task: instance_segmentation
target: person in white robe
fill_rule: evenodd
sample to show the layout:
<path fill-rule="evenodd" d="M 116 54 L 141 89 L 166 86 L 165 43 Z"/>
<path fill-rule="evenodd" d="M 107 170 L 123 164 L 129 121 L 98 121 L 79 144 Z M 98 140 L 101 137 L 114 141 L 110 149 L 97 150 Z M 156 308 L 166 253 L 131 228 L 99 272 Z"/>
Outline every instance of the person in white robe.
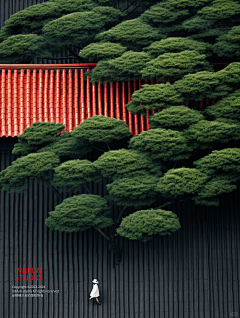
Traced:
<path fill-rule="evenodd" d="M 98 279 L 95 279 L 92 281 L 93 285 L 92 291 L 91 291 L 89 300 L 93 299 L 91 298 L 96 298 L 96 301 L 99 306 L 100 304 L 100 302 L 98 298 L 100 296 L 99 291 L 98 283 L 100 283 L 96 280 Z"/>

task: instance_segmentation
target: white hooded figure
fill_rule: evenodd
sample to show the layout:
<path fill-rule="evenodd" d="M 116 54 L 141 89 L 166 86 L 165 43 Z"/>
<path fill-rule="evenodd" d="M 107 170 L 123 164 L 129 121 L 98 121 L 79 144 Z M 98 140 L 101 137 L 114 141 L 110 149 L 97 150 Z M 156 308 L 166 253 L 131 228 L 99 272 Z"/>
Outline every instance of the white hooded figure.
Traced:
<path fill-rule="evenodd" d="M 90 301 L 92 298 L 96 298 L 96 301 L 99 306 L 100 304 L 100 302 L 98 298 L 100 296 L 99 291 L 98 283 L 100 283 L 96 280 L 98 279 L 95 279 L 91 282 L 93 283 L 93 287 L 91 292 L 90 295 L 90 299 L 89 297 Z"/>

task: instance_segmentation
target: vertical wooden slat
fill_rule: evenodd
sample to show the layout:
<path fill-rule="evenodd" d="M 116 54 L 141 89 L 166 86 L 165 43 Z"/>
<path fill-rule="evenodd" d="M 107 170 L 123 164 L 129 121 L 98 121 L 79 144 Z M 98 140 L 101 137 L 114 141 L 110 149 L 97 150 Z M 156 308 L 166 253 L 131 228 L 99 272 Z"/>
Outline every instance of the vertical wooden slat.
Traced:
<path fill-rule="evenodd" d="M 45 70 L 44 75 L 44 122 L 48 122 L 49 121 L 49 117 L 48 115 L 49 111 L 48 106 L 49 108 L 48 98 L 49 100 L 49 71 L 47 70 Z"/>
<path fill-rule="evenodd" d="M 78 105 L 79 91 L 78 93 L 79 87 L 79 82 L 78 73 L 78 69 L 75 69 L 74 72 L 74 123 L 75 127 L 79 125 L 79 109 Z"/>
<path fill-rule="evenodd" d="M 31 103 L 30 99 L 31 89 L 31 74 L 29 69 L 27 70 L 27 74 L 26 81 L 27 79 L 26 86 L 26 117 L 26 128 L 30 126 L 31 126 Z"/>
<path fill-rule="evenodd" d="M 97 111 L 96 100 L 96 84 L 94 83 L 92 83 L 92 114 L 93 116 L 97 115 Z"/>
<path fill-rule="evenodd" d="M 18 71 L 16 70 L 14 70 L 14 110 L 13 114 L 14 130 L 14 136 L 18 136 L 19 130 L 18 120 L 19 116 L 18 111 L 18 98 L 19 100 L 18 91 Z"/>
<path fill-rule="evenodd" d="M 90 96 L 90 77 L 88 74 L 87 79 L 87 88 L 86 86 L 87 92 L 87 118 L 90 118 L 91 116 L 91 111 Z M 87 69 L 87 71 L 90 71 L 90 69 Z"/>
<path fill-rule="evenodd" d="M 32 100 L 33 106 L 32 104 L 33 108 L 33 112 L 32 121 L 34 123 L 38 121 L 37 114 L 37 72 L 35 68 L 33 71 L 32 77 L 33 75 L 33 89 L 32 96 L 33 96 Z"/>
<path fill-rule="evenodd" d="M 72 131 L 73 129 L 73 85 L 72 74 L 72 70 L 70 69 L 68 73 L 68 83 L 67 87 L 68 89 L 67 95 L 68 99 L 68 115 L 67 113 L 68 119 L 69 131 Z"/>
<path fill-rule="evenodd" d="M 116 108 L 116 119 L 120 120 L 121 118 L 120 112 L 120 108 L 119 93 L 119 82 L 116 82 L 116 96 L 115 100 Z"/>
<path fill-rule="evenodd" d="M 122 106 L 122 118 L 125 122 L 127 125 L 127 117 L 126 113 L 125 98 L 125 82 L 122 82 L 122 96 L 121 100 Z"/>
<path fill-rule="evenodd" d="M 25 70 L 21 69 L 20 78 L 20 133 L 21 135 L 24 131 L 25 127 L 25 123 L 24 118 L 25 120 L 24 103 L 24 71 Z"/>
<path fill-rule="evenodd" d="M 38 105 L 39 111 L 38 110 L 39 115 L 39 120 L 41 123 L 44 119 L 43 118 L 43 71 L 41 68 L 39 71 L 39 96 L 38 100 L 39 106 Z"/>
<path fill-rule="evenodd" d="M 56 111 L 56 123 L 57 123 L 61 122 L 60 105 L 61 88 L 61 76 L 60 71 L 61 70 L 57 69 L 56 74 L 56 91 L 55 95 Z"/>
<path fill-rule="evenodd" d="M 102 96 L 101 87 L 101 83 L 99 80 L 98 85 L 98 115 L 103 115 L 102 110 Z"/>
<path fill-rule="evenodd" d="M 8 136 L 12 136 L 12 103 L 14 98 L 12 98 L 12 74 L 11 70 L 8 70 L 8 80 L 7 78 L 8 83 L 7 87 L 8 97 L 8 102 L 7 119 L 7 134 Z"/>
<path fill-rule="evenodd" d="M 82 123 L 85 119 L 85 110 L 84 93 L 84 71 L 85 70 L 81 69 L 81 82 L 80 86 L 81 84 L 80 97 L 80 123 Z"/>
<path fill-rule="evenodd" d="M 107 87 L 107 83 L 105 80 L 104 87 L 104 115 L 107 116 L 108 116 L 108 92 Z"/>
<path fill-rule="evenodd" d="M 5 97 L 6 91 L 6 71 L 4 70 L 2 70 L 2 77 L 1 94 L 1 108 L 2 106 L 1 113 L 2 127 L 2 131 L 0 132 L 1 136 L 6 136 L 6 109 L 5 111 L 6 103 L 6 95 Z"/>
<path fill-rule="evenodd" d="M 55 115 L 54 106 L 54 70 L 51 70 L 50 73 L 50 93 L 49 91 L 50 98 L 49 102 L 50 110 L 50 122 L 54 122 L 56 117 Z"/>
<path fill-rule="evenodd" d="M 114 103 L 113 88 L 113 84 L 111 81 L 110 86 L 110 117 L 113 118 L 114 118 Z"/>
<path fill-rule="evenodd" d="M 67 124 L 67 86 L 66 69 L 63 69 L 62 74 L 63 91 L 62 92 L 62 116 L 61 120 L 62 122 L 65 126 L 67 131 L 68 131 Z"/>

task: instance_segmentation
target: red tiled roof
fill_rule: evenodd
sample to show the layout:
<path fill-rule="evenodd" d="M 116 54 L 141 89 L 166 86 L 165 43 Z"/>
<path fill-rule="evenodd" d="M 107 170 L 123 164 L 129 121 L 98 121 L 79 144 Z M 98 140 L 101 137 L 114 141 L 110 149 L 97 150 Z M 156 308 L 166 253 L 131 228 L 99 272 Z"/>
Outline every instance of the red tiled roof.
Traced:
<path fill-rule="evenodd" d="M 87 118 L 96 115 L 104 115 L 124 120 L 129 126 L 132 133 L 137 134 L 142 131 L 149 129 L 148 118 L 146 120 L 130 113 L 126 110 L 125 105 L 130 100 L 132 92 L 141 86 L 141 82 L 125 83 L 113 83 L 101 85 L 100 83 L 90 83 L 89 77 L 84 80 L 84 71 L 92 68 L 97 64 L 71 64 L 61 65 L 53 64 L 35 65 L 31 64 L 25 65 L 8 65 L 0 64 L 0 111 L 1 115 L 0 122 L 0 136 L 12 137 L 21 135 L 26 128 L 39 121 L 48 122 L 60 122 L 65 125 L 67 131 L 71 131 L 83 121 Z"/>

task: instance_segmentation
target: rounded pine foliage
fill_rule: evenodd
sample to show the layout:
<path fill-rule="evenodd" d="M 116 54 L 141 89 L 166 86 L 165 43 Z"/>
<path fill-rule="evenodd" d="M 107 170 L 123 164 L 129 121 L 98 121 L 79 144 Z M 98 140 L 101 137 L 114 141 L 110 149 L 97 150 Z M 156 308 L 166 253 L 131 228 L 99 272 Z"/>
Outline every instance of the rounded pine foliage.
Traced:
<path fill-rule="evenodd" d="M 161 36 L 158 31 L 146 23 L 145 23 L 139 18 L 129 20 L 122 22 L 119 24 L 104 32 L 98 34 L 94 39 L 120 43 L 120 44 L 124 46 L 131 50 L 136 51 L 141 51 L 142 47 L 150 45 L 154 41 L 161 39 Z"/>
<path fill-rule="evenodd" d="M 11 15 L 9 19 L 5 21 L 4 25 L 0 31 L 0 42 L 4 40 L 13 35 L 22 34 L 29 35 L 32 33 L 41 34 L 41 30 L 44 25 L 49 21 L 57 18 L 61 16 L 61 11 L 59 7 L 58 3 L 53 3 L 47 2 L 49 3 L 44 3 L 31 6 L 12 15 Z M 30 47 L 32 45 L 29 43 Z"/>
<path fill-rule="evenodd" d="M 74 129 L 72 135 L 77 138 L 81 138 L 87 141 L 91 144 L 96 143 L 109 143 L 113 141 L 122 140 L 120 139 L 130 138 L 132 135 L 129 130 L 128 126 L 123 120 L 119 120 L 105 116 L 94 116 L 87 119 Z"/>
<path fill-rule="evenodd" d="M 161 128 L 182 131 L 186 129 L 191 125 L 196 123 L 201 120 L 204 120 L 204 117 L 199 111 L 193 110 L 185 106 L 172 106 L 159 112 L 153 113 L 155 114 L 149 117 L 150 125 L 151 129 Z"/>
<path fill-rule="evenodd" d="M 173 84 L 175 91 L 180 94 L 189 101 L 199 101 L 205 98 L 216 99 L 220 97 L 226 96 L 233 90 L 228 84 L 224 83 L 220 78 L 221 74 L 224 76 L 221 72 L 220 76 L 219 73 L 220 71 L 216 73 L 212 72 L 203 71 L 193 74 L 187 74 L 181 79 L 177 81 Z"/>
<path fill-rule="evenodd" d="M 97 181 L 100 177 L 97 169 L 95 165 L 91 161 L 87 160 L 81 160 L 77 159 L 75 160 L 70 160 L 63 163 L 54 169 L 55 171 L 53 181 L 52 183 L 54 187 L 61 188 L 67 187 L 67 191 L 75 191 L 73 192 L 79 191 L 80 185 L 93 181 Z"/>
<path fill-rule="evenodd" d="M 179 53 L 183 51 L 187 51 L 192 50 L 199 52 L 201 54 L 205 54 L 209 46 L 207 43 L 197 41 L 190 38 L 178 37 L 168 37 L 168 38 L 153 42 L 150 46 L 144 48 L 143 51 L 145 51 L 150 54 L 153 58 L 157 58 L 158 56 L 163 54 L 166 53 Z"/>
<path fill-rule="evenodd" d="M 50 151 L 54 153 L 63 161 L 71 159 L 79 159 L 85 156 L 85 155 L 93 150 L 90 146 L 89 148 L 88 142 L 84 141 L 85 140 L 78 139 L 72 136 L 72 132 L 68 132 L 57 138 L 55 138 L 54 142 L 51 143 L 44 147 L 37 150 L 38 153 L 48 151 Z"/>
<path fill-rule="evenodd" d="M 186 139 L 183 133 L 178 131 L 162 129 L 161 127 L 156 129 L 150 130 L 142 133 L 131 138 L 129 145 L 130 148 L 139 151 L 146 152 L 149 157 L 153 160 L 174 161 L 178 161 L 183 159 L 187 159 L 190 157 L 192 149 L 191 147 L 187 145 Z"/>
<path fill-rule="evenodd" d="M 34 152 L 43 147 L 58 140 L 61 136 L 62 132 L 64 131 L 65 127 L 64 125 L 60 123 L 56 124 L 55 122 L 36 122 L 26 129 L 23 134 L 18 137 L 18 143 L 16 143 L 12 152 L 15 156 L 16 155 L 24 156 L 32 152 Z"/>
<path fill-rule="evenodd" d="M 0 185 L 4 191 L 5 190 L 15 192 L 22 192 L 25 188 L 26 182 L 28 178 L 32 178 L 32 179 L 36 178 L 41 179 L 48 181 L 51 179 L 49 174 L 53 169 L 59 165 L 59 158 L 54 154 L 50 152 L 45 152 L 39 154 L 35 153 L 31 153 L 26 156 L 19 158 L 13 162 L 11 166 L 8 167 L 0 173 Z"/>
<path fill-rule="evenodd" d="M 96 7 L 97 7 L 96 1 L 88 0 L 48 0 L 48 3 L 53 3 L 57 4 L 62 14 L 68 14 L 74 12 L 90 11 Z"/>
<path fill-rule="evenodd" d="M 129 178 L 121 178 L 116 180 L 112 183 L 107 185 L 107 189 L 109 192 L 109 200 L 112 201 L 118 205 L 123 206 L 138 208 L 146 206 L 150 206 L 151 204 L 155 203 L 157 199 L 156 194 L 157 194 L 156 189 L 156 184 L 158 180 L 158 177 L 155 177 L 147 173 L 137 176 Z"/>
<path fill-rule="evenodd" d="M 197 123 L 190 126 L 184 133 L 188 143 L 192 147 L 198 149 L 206 150 L 210 150 L 215 149 L 217 145 L 223 144 L 228 142 L 232 140 L 240 140 L 240 126 L 235 124 L 222 122 L 223 121 L 212 121 L 202 120 Z"/>
<path fill-rule="evenodd" d="M 108 151 L 98 158 L 94 163 L 94 164 L 104 177 L 110 177 L 114 179 L 118 179 L 123 177 L 127 177 L 139 175 L 146 172 L 153 173 L 154 175 L 161 176 L 162 174 L 160 165 L 156 165 L 156 163 L 151 161 L 147 155 L 143 153 L 134 150 L 126 149 L 120 149 L 118 150 Z"/>
<path fill-rule="evenodd" d="M 239 61 L 240 59 L 240 26 L 234 26 L 229 32 L 219 37 L 213 47 L 213 49 L 214 53 L 218 55 L 220 57 L 225 57 L 228 61 L 231 57 Z"/>
<path fill-rule="evenodd" d="M 232 120 L 236 120 L 240 121 L 240 90 L 236 90 L 235 92 L 217 102 L 216 104 L 207 107 L 204 112 L 206 116 L 212 119 L 218 118 L 224 118 Z"/>
<path fill-rule="evenodd" d="M 163 197 L 177 199 L 190 197 L 198 193 L 202 185 L 207 181 L 208 177 L 207 175 L 196 169 L 192 168 L 186 168 L 182 167 L 184 168 L 171 169 L 167 172 L 164 175 L 159 181 L 157 185 L 157 189 Z"/>
<path fill-rule="evenodd" d="M 172 106 L 176 105 L 184 101 L 184 100 L 180 93 L 175 89 L 174 85 L 168 84 L 160 84 L 150 85 L 146 84 L 142 85 L 142 88 L 136 91 L 132 95 L 131 100 L 126 106 L 129 111 L 134 114 L 146 114 L 146 110 L 157 110 L 166 108 Z"/>
<path fill-rule="evenodd" d="M 195 51 L 186 50 L 179 53 L 166 53 L 161 55 L 147 63 L 146 67 L 141 71 L 143 78 L 150 79 L 155 78 L 159 80 L 163 78 L 170 77 L 177 79 L 181 78 L 185 75 L 190 73 L 194 73 L 205 70 L 209 71 L 213 69 L 206 60 L 206 56 L 203 54 L 199 54 L 199 52 Z"/>
<path fill-rule="evenodd" d="M 80 12 L 76 12 L 63 16 L 60 18 L 51 21 L 44 26 L 42 30 L 43 30 L 44 38 L 48 44 L 52 46 L 56 46 L 55 50 L 73 45 L 81 47 L 92 42 L 96 34 L 102 30 L 109 24 L 116 22 L 117 17 L 123 16 L 119 10 L 108 7 L 98 7 L 90 11 Z"/>
<path fill-rule="evenodd" d="M 150 57 L 147 53 L 143 52 L 136 52 L 128 51 L 121 56 L 111 60 L 105 61 L 100 61 L 97 65 L 91 72 L 91 82 L 95 82 L 100 81 L 104 83 L 106 81 L 112 82 L 113 81 L 120 81 L 131 80 L 135 77 L 141 77 L 141 70 L 145 67 L 147 62 L 150 61 Z"/>
<path fill-rule="evenodd" d="M 42 58 L 40 57 L 49 58 L 53 56 L 49 53 L 47 49 L 46 44 L 42 36 L 39 36 L 35 34 L 29 34 L 23 35 L 14 35 L 7 38 L 7 39 L 0 43 L 0 62 L 4 64 L 5 63 L 30 63 L 34 57 Z"/>
<path fill-rule="evenodd" d="M 110 212 L 106 200 L 100 196 L 96 195 L 88 194 L 82 194 L 80 195 L 74 196 L 66 199 L 60 204 L 56 206 L 54 211 L 48 213 L 50 216 L 46 219 L 45 224 L 53 231 L 73 232 L 82 231 L 89 229 L 95 226 L 99 228 L 102 228 L 113 225 L 113 220 L 109 218 Z"/>
<path fill-rule="evenodd" d="M 130 239 L 131 240 L 140 240 L 144 242 L 148 241 L 156 234 L 160 235 L 164 235 L 171 234 L 175 232 L 181 228 L 180 224 L 179 219 L 176 214 L 175 214 L 170 211 L 161 210 L 161 209 L 156 210 L 150 209 L 152 210 L 141 210 L 133 213 L 123 219 L 118 229 L 116 230 L 119 235 Z"/>
<path fill-rule="evenodd" d="M 111 59 L 121 56 L 127 49 L 127 48 L 118 43 L 104 42 L 100 42 L 102 43 L 92 43 L 86 46 L 79 52 L 79 56 L 85 59 L 89 62 L 99 62 L 100 60 Z"/>
<path fill-rule="evenodd" d="M 219 206 L 219 196 L 223 194 L 229 193 L 235 190 L 237 187 L 234 183 L 233 185 L 234 180 L 229 180 L 229 179 L 225 177 L 220 175 L 221 176 L 216 176 L 207 181 L 199 190 L 198 195 L 192 198 L 192 199 L 195 203 L 196 204 L 212 206 Z"/>
<path fill-rule="evenodd" d="M 210 154 L 194 162 L 194 164 L 198 170 L 206 174 L 216 176 L 223 176 L 231 181 L 235 181 L 239 180 L 240 176 L 240 148 L 227 148 L 225 149 L 212 151 Z"/>

